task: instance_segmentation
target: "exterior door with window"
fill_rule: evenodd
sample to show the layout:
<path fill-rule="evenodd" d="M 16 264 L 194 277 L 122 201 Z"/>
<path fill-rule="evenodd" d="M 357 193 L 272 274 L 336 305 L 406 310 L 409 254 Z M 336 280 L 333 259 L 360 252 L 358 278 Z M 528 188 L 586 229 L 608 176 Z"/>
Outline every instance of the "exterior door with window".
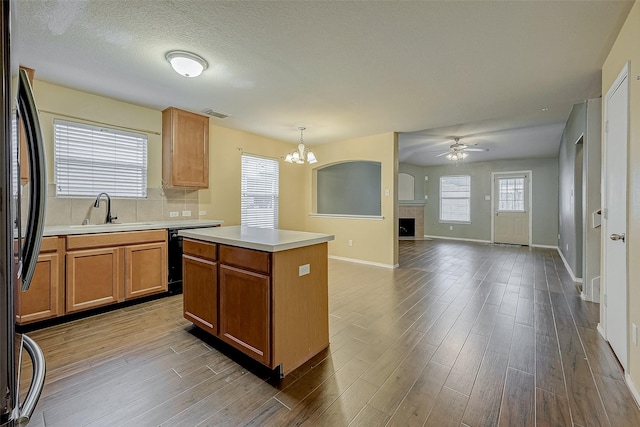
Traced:
<path fill-rule="evenodd" d="M 529 174 L 517 174 L 513 175 L 494 175 L 494 242 L 499 243 L 529 245 Z"/>

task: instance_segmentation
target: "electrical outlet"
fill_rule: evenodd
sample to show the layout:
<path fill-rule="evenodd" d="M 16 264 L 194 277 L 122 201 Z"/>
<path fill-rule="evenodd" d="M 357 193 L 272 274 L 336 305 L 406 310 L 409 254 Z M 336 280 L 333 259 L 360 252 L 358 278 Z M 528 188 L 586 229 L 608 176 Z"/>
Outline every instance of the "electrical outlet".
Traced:
<path fill-rule="evenodd" d="M 569 244 L 566 244 L 566 251 L 569 251 Z"/>
<path fill-rule="evenodd" d="M 637 341 L 637 326 L 634 324 L 632 324 L 632 338 L 633 344 L 637 346 L 638 342 Z"/>
<path fill-rule="evenodd" d="M 389 196 L 390 195 L 390 191 L 389 189 L 385 189 L 385 196 Z"/>
<path fill-rule="evenodd" d="M 428 200 L 428 195 L 426 195 L 424 196 L 425 200 Z"/>
<path fill-rule="evenodd" d="M 310 264 L 307 264 L 299 266 L 299 276 L 310 274 Z"/>
<path fill-rule="evenodd" d="M 204 216 L 206 215 L 206 211 L 202 210 L 199 211 L 199 216 Z"/>
<path fill-rule="evenodd" d="M 449 226 L 449 229 L 450 231 L 453 230 L 453 226 Z"/>
<path fill-rule="evenodd" d="M 353 246 L 353 242 L 352 240 L 348 240 L 348 246 L 352 247 Z"/>
<path fill-rule="evenodd" d="M 173 218 L 173 217 L 177 217 L 179 216 L 179 212 L 175 211 L 171 212 L 170 212 L 169 216 Z"/>
<path fill-rule="evenodd" d="M 191 215 L 191 211 L 189 210 L 184 210 L 186 211 L 182 211 L 182 216 L 185 217 L 190 217 Z"/>

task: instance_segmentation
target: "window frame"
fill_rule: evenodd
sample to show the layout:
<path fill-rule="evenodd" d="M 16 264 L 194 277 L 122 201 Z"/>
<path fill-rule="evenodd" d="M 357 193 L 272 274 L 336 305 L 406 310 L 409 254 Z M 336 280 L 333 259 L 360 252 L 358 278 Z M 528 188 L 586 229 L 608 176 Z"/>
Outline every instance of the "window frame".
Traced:
<path fill-rule="evenodd" d="M 439 223 L 446 223 L 467 224 L 471 223 L 471 175 L 444 175 L 440 176 L 439 183 Z M 467 214 L 468 220 L 460 220 L 445 218 L 443 218 L 443 200 L 468 200 Z M 466 178 L 468 182 L 468 196 L 464 197 L 449 197 L 443 198 L 443 180 L 451 178 Z"/>
<path fill-rule="evenodd" d="M 246 153 L 242 153 L 241 158 L 241 198 L 240 202 L 241 218 L 241 225 L 251 227 L 273 229 L 278 229 L 279 223 L 279 181 L 280 177 L 279 170 L 279 160 L 273 158 Z M 257 188 L 265 190 L 270 187 L 272 191 L 260 192 L 251 192 L 247 190 L 248 183 L 245 180 L 249 177 L 245 175 L 245 159 L 256 161 L 265 161 L 264 165 L 275 169 L 275 179 L 272 179 L 269 184 L 265 185 L 264 178 L 257 180 Z M 261 226 L 260 223 L 248 223 L 251 218 L 248 214 L 245 204 L 248 197 L 255 197 L 256 195 L 271 198 L 272 212 L 270 215 L 271 221 L 271 226 Z"/>
<path fill-rule="evenodd" d="M 54 119 L 53 125 L 54 180 L 56 187 L 56 198 L 93 198 L 102 191 L 114 198 L 133 199 L 146 199 L 148 194 L 148 135 L 140 132 L 127 131 L 112 127 L 59 119 Z M 106 152 L 114 158 L 104 157 Z"/>

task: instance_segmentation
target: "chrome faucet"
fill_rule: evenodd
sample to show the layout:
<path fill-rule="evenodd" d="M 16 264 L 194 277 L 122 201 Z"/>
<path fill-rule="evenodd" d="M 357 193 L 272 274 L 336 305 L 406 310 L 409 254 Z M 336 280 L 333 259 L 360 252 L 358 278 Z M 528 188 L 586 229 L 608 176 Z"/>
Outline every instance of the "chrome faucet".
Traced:
<path fill-rule="evenodd" d="M 102 195 L 106 196 L 107 200 L 107 210 L 105 222 L 107 224 L 113 223 L 113 221 L 117 219 L 117 216 L 112 217 L 111 212 L 111 201 L 110 197 L 107 193 L 103 192 L 99 194 L 98 195 L 94 203 L 94 208 L 98 208 L 100 205 L 100 199 Z"/>

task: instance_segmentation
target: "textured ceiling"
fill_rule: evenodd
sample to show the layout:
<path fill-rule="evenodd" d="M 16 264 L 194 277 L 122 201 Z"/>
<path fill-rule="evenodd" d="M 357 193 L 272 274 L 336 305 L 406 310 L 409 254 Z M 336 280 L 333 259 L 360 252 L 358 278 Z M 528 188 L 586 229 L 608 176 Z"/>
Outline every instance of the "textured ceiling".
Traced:
<path fill-rule="evenodd" d="M 400 136 L 401 156 L 406 147 L 414 149 L 417 142 L 436 143 L 425 135 L 443 136 L 433 128 L 453 130 L 466 123 L 472 130 L 455 136 L 500 131 L 514 138 L 499 143 L 502 148 L 520 141 L 504 129 L 525 128 L 530 135 L 537 126 L 543 125 L 537 143 L 551 145 L 557 154 L 559 135 L 548 130 L 566 119 L 572 104 L 600 95 L 600 68 L 632 5 L 633 1 L 447 1 L 381 2 L 359 1 L 211 1 L 121 0 L 99 1 L 77 0 L 18 0 L 17 24 L 14 28 L 14 43 L 21 64 L 37 69 L 35 78 L 158 109 L 173 106 L 198 112 L 211 108 L 231 115 L 226 120 L 214 119 L 220 125 L 290 141 L 299 139 L 298 126 L 306 125 L 305 142 L 315 144 L 387 132 L 422 132 Z M 204 57 L 210 66 L 199 78 L 189 79 L 175 74 L 164 58 L 166 52 L 175 49 L 192 51 Z M 554 141 L 541 141 L 553 135 Z"/>

